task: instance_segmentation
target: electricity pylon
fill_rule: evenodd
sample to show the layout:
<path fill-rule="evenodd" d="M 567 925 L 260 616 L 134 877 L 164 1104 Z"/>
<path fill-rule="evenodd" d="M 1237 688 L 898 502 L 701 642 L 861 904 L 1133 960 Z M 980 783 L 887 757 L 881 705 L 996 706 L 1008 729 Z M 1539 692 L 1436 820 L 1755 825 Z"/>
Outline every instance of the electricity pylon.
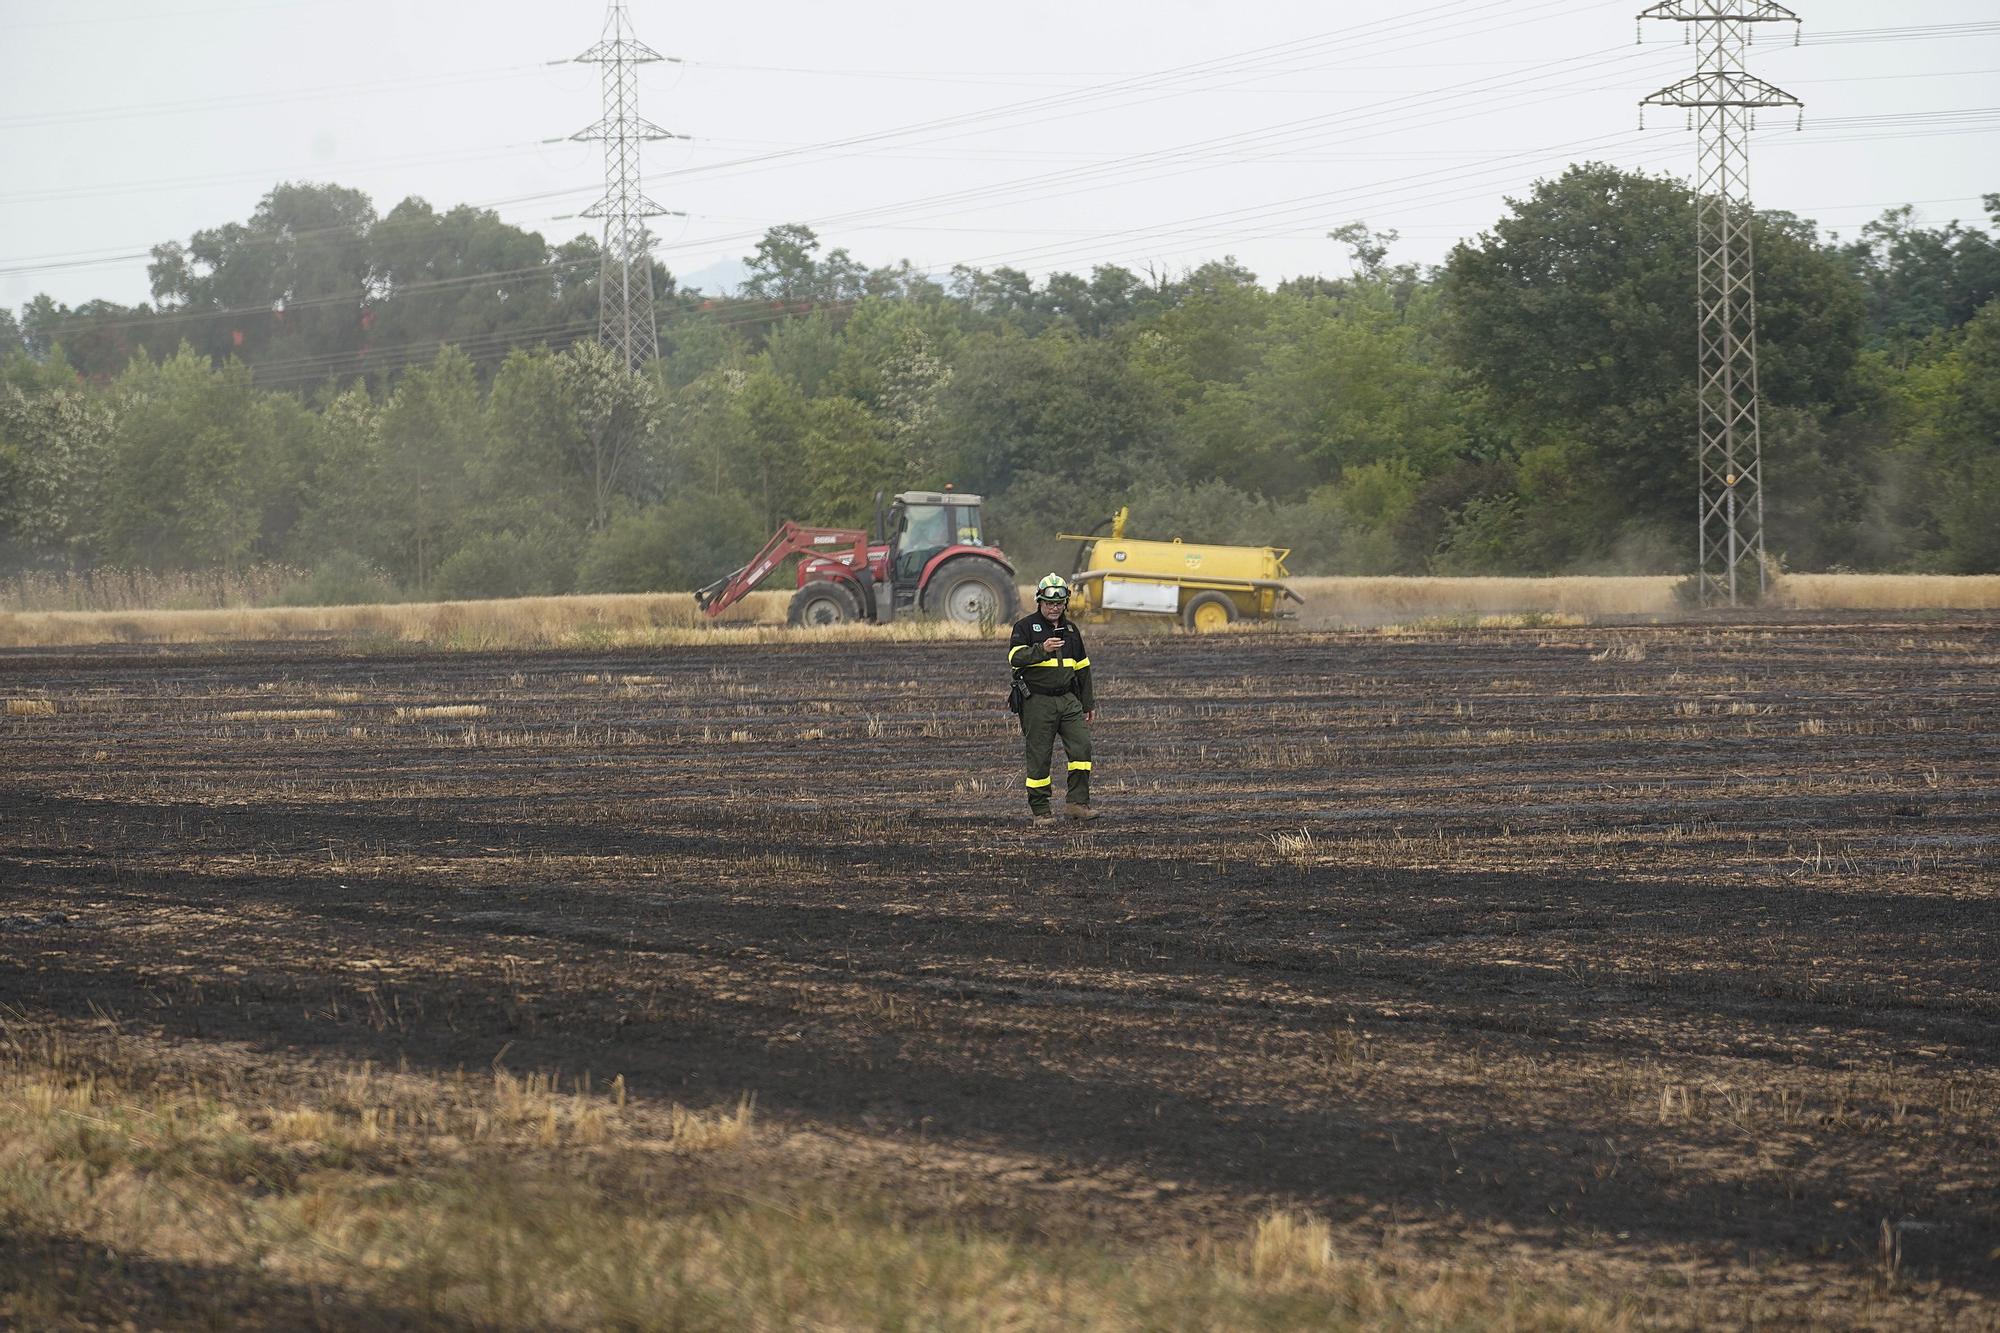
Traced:
<path fill-rule="evenodd" d="M 1697 73 L 1643 98 L 1641 106 L 1652 105 L 1689 108 L 1690 125 L 1699 130 L 1696 186 L 1699 382 L 1699 592 L 1703 606 L 1724 598 L 1735 607 L 1747 590 L 1747 568 L 1755 571 L 1757 597 L 1765 592 L 1764 519 L 1759 428 L 1753 254 L 1747 142 L 1758 109 L 1804 105 L 1788 93 L 1744 71 L 1744 51 L 1756 23 L 1801 21 L 1791 10 L 1767 0 L 1667 0 L 1643 10 L 1637 17 L 1684 22 L 1697 56 Z"/>
<path fill-rule="evenodd" d="M 667 59 L 635 38 L 624 0 L 611 0 L 600 41 L 573 60 L 602 65 L 603 115 L 599 121 L 571 136 L 572 140 L 602 140 L 605 145 L 605 194 L 582 215 L 604 219 L 599 287 L 600 341 L 617 352 L 634 371 L 659 353 L 648 233 L 643 219 L 668 213 L 645 196 L 641 184 L 640 146 L 643 142 L 677 137 L 637 115 L 637 66 Z"/>

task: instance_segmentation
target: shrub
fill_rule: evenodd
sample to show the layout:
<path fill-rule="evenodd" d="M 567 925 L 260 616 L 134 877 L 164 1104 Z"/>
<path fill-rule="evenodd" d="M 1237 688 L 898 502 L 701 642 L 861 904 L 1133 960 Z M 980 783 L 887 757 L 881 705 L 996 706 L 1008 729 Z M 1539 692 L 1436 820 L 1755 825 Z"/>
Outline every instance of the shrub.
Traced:
<path fill-rule="evenodd" d="M 470 600 L 548 595 L 570 591 L 574 580 L 573 565 L 550 537 L 505 531 L 474 536 L 438 565 L 431 592 L 439 600 Z"/>
<path fill-rule="evenodd" d="M 768 535 L 752 506 L 736 495 L 713 497 L 686 496 L 617 517 L 592 540 L 583 557 L 579 573 L 580 589 L 595 593 L 636 592 L 698 588 L 740 567 Z"/>
<path fill-rule="evenodd" d="M 284 606 L 324 606 L 380 604 L 399 600 L 399 593 L 387 574 L 360 556 L 350 552 L 338 552 L 319 563 L 309 575 L 289 583 L 272 598 L 272 604 Z"/>

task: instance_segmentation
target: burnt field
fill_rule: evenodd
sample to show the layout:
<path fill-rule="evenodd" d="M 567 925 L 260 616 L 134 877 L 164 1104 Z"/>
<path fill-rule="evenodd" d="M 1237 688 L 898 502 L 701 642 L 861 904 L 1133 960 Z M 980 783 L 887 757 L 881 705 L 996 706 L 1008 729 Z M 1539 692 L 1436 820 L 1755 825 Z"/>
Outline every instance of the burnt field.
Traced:
<path fill-rule="evenodd" d="M 823 1190 L 885 1191 L 957 1227 L 1127 1247 L 1198 1246 L 1283 1211 L 1325 1220 L 1338 1254 L 1468 1266 L 1603 1297 L 1640 1322 L 1996 1323 L 2000 1298 L 2000 619 L 1874 616 L 1652 626 L 1096 638 L 1096 824 L 1028 825 L 999 649 L 982 643 L 854 642 L 581 653 L 347 655 L 332 646 L 8 651 L 0 668 L 0 1013 L 17 1067 L 65 1041 L 72 1070 L 115 1039 L 127 1076 L 303 1092 L 365 1066 L 440 1086 L 502 1066 L 567 1086 L 622 1077 L 620 1107 L 754 1107 L 760 1160 Z M 180 1269 L 146 1280 L 84 1275 L 80 1309 L 175 1311 L 176 1286 L 225 1280 Z M 103 1239 L 12 1223 L 16 1258 Z M 753 1169 L 708 1159 L 680 1167 L 694 1189 Z M 239 1276 L 228 1300 L 286 1308 Z"/>

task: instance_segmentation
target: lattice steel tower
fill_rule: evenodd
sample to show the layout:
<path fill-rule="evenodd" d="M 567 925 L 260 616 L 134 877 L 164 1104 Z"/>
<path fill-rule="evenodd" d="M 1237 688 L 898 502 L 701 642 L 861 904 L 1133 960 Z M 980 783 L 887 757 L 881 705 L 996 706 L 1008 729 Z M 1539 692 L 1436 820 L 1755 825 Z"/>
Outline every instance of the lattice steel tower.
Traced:
<path fill-rule="evenodd" d="M 648 232 L 643 219 L 668 212 L 648 199 L 641 188 L 640 144 L 675 137 L 637 114 L 637 66 L 667 59 L 638 40 L 632 32 L 625 0 L 611 0 L 600 41 L 573 60 L 602 65 L 603 113 L 601 120 L 570 137 L 574 140 L 602 140 L 605 145 L 605 194 L 582 215 L 604 219 L 599 288 L 601 342 L 618 352 L 633 371 L 659 354 Z"/>
<path fill-rule="evenodd" d="M 1763 503 L 1759 430 L 1753 257 L 1747 138 L 1759 108 L 1803 106 L 1797 98 L 1743 70 L 1744 52 L 1756 23 L 1801 21 L 1786 7 L 1763 0 L 1668 0 L 1645 9 L 1637 17 L 1681 21 L 1697 54 L 1697 73 L 1642 99 L 1641 107 L 1653 105 L 1689 108 L 1690 125 L 1699 130 L 1696 186 L 1699 380 L 1699 586 L 1704 606 L 1723 597 L 1738 606 L 1753 569 L 1759 598 L 1764 590 Z"/>

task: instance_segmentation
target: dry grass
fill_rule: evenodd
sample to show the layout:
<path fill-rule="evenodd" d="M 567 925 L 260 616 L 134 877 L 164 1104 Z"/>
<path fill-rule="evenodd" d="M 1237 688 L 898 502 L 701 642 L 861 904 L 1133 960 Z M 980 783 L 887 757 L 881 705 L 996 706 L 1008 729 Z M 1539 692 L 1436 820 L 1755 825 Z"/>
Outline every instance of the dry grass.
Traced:
<path fill-rule="evenodd" d="M 1680 579 L 1674 576 L 1630 577 L 1478 578 L 1337 577 L 1296 578 L 1289 585 L 1307 600 L 1304 618 L 1354 624 L 1372 624 L 1433 615 L 1484 615 L 1537 612 L 1589 617 L 1613 614 L 1668 614 L 1676 611 L 1675 589 Z"/>
<path fill-rule="evenodd" d="M 0 612 L 0 647 L 54 647 L 117 643 L 183 643 L 326 640 L 390 647 L 420 644 L 457 651 L 528 647 L 569 648 L 645 648 L 724 643 L 779 643 L 862 640 L 903 641 L 980 637 L 981 627 L 915 618 L 885 627 L 857 624 L 794 630 L 783 624 L 791 593 L 780 590 L 753 593 L 714 622 L 706 619 L 687 594 L 633 594 L 315 608 L 105 612 Z"/>
<path fill-rule="evenodd" d="M 1303 614 L 1306 620 L 1368 625 L 1429 616 L 1475 617 L 1529 613 L 1590 618 L 1609 615 L 1679 615 L 1685 610 L 1677 600 L 1678 576 L 1578 577 L 1544 578 L 1298 578 L 1290 583 L 1309 602 Z M 1768 603 L 1777 608 L 1812 610 L 2000 609 L 2000 575 L 1955 576 L 1925 575 L 1784 574 L 1775 583 Z"/>
<path fill-rule="evenodd" d="M 299 709 L 251 709 L 226 711 L 219 715 L 222 721 L 291 721 L 330 720 L 338 716 L 335 709 L 303 708 Z"/>
<path fill-rule="evenodd" d="M 1260 1219 L 1250 1240 L 1249 1263 L 1252 1272 L 1260 1277 L 1294 1274 L 1325 1274 L 1336 1265 L 1331 1227 L 1323 1220 L 1307 1215 L 1276 1211 Z"/>
<path fill-rule="evenodd" d="M 621 1079 L 600 1087 L 495 1069 L 488 1080 L 381 1073 L 369 1066 L 278 1086 L 221 1070 L 138 1062 L 112 1037 L 73 1047 L 56 1030 L 14 1022 L 0 1043 L 0 1215 L 15 1235 L 77 1241 L 58 1263 L 22 1244 L 0 1255 L 0 1326 L 281 1326 L 431 1323 L 488 1328 L 961 1328 L 1352 1327 L 1619 1328 L 1633 1322 L 1625 1301 L 1519 1285 L 1486 1268 L 1339 1255 L 1325 1220 L 1270 1213 L 1241 1238 L 1134 1248 L 991 1231 L 932 1202 L 820 1184 L 789 1155 L 786 1137 L 759 1134 L 748 1100 L 710 1111 L 631 1099 Z"/>
<path fill-rule="evenodd" d="M 37 698 L 10 698 L 5 701 L 5 715 L 12 717 L 51 716 L 57 712 L 57 706 L 53 700 Z"/>
<path fill-rule="evenodd" d="M 144 570 L 107 567 L 79 573 L 31 572 L 0 579 L 0 610 L 16 612 L 90 612 L 177 608 L 182 609 L 248 607 L 276 599 L 284 589 L 306 576 L 305 571 L 275 563 L 238 570 L 156 573 Z"/>
<path fill-rule="evenodd" d="M 1772 605 L 1802 610 L 1874 609 L 2000 609 L 2000 575 L 1961 575 L 1787 574 L 1779 578 L 1771 599 Z"/>
<path fill-rule="evenodd" d="M 191 643 L 275 640 L 334 640 L 376 646 L 417 645 L 464 650 L 516 648 L 654 648 L 722 643 L 773 644 L 824 641 L 905 641 L 981 637 L 980 627 L 913 618 L 882 628 L 862 623 L 798 631 L 783 624 L 791 592 L 778 589 L 755 592 L 712 623 L 684 593 L 605 595 L 342 607 L 84 611 L 58 610 L 0 611 L 0 647 L 59 647 L 114 643 Z M 1308 601 L 1302 620 L 1309 625 L 1405 626 L 1422 630 L 1579 624 L 1607 615 L 1679 615 L 1675 576 L 1528 578 L 1301 578 L 1291 583 Z M 1784 575 L 1774 588 L 1772 606 L 1801 609 L 2000 608 L 2000 576 Z"/>
<path fill-rule="evenodd" d="M 421 720 L 425 719 L 458 720 L 485 717 L 489 711 L 487 705 L 439 705 L 395 708 L 393 715 L 396 720 Z"/>

